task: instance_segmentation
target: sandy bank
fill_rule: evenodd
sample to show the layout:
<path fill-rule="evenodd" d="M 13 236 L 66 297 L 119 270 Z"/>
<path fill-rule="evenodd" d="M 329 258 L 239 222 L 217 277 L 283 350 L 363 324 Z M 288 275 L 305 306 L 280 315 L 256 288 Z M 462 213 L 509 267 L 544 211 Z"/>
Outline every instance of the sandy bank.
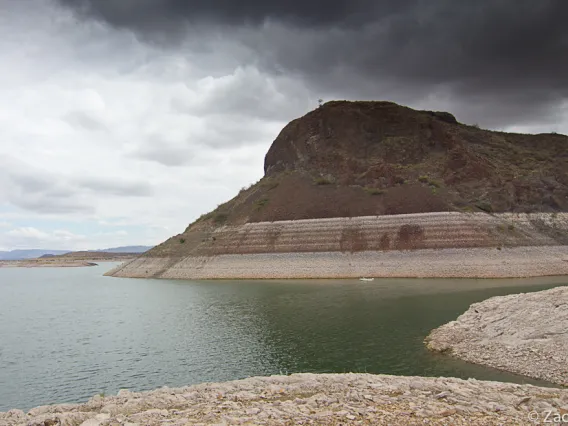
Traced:
<path fill-rule="evenodd" d="M 61 260 L 57 261 L 41 260 L 36 260 L 8 261 L 0 261 L 0 267 L 14 267 L 31 268 L 54 267 L 80 267 L 97 266 L 97 263 L 91 262 L 90 261 L 74 260 L 67 261 Z"/>
<path fill-rule="evenodd" d="M 164 388 L 149 392 L 139 393 L 120 391 L 117 396 L 95 397 L 85 404 L 37 407 L 26 414 L 18 410 L 0 414 L 0 426 L 29 425 L 82 425 L 86 426 L 109 425 L 187 425 L 204 424 L 293 425 L 300 424 L 333 425 L 357 424 L 368 425 L 399 425 L 422 424 L 466 425 L 535 424 L 529 420 L 529 413 L 534 411 L 540 416 L 568 413 L 568 390 L 545 388 L 531 386 L 449 378 L 404 377 L 362 374 L 332 374 L 328 375 L 296 374 L 291 376 L 260 377 L 231 382 L 199 385 L 175 389 Z"/>
<path fill-rule="evenodd" d="M 568 387 L 568 287 L 560 287 L 540 292 L 494 297 L 479 303 L 472 304 L 470 308 L 456 320 L 442 326 L 431 332 L 426 341 L 429 348 L 436 351 L 445 352 L 470 362 L 489 366 L 563 385 Z"/>
<path fill-rule="evenodd" d="M 142 257 L 122 264 L 106 274 L 118 277 L 181 279 L 281 279 L 328 278 L 385 277 L 413 277 L 434 278 L 438 277 L 485 278 L 528 277 L 559 275 L 568 275 L 568 246 L 541 246 L 537 247 L 487 248 L 435 249 L 393 251 L 333 252 L 235 254 L 179 258 L 171 257 Z"/>

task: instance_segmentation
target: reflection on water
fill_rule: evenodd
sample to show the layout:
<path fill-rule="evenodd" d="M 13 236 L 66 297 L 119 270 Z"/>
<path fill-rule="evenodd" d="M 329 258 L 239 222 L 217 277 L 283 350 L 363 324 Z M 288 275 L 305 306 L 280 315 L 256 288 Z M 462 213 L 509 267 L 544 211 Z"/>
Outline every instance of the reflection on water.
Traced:
<path fill-rule="evenodd" d="M 472 303 L 496 295 L 538 290 L 568 283 L 567 277 L 523 280 L 421 280 L 387 279 L 370 282 L 314 280 L 306 281 L 227 281 L 205 282 L 120 279 L 101 276 L 111 265 L 90 268 L 0 269 L 0 411 L 16 407 L 27 409 L 37 405 L 59 402 L 81 402 L 100 392 L 115 393 L 120 389 L 145 390 L 163 386 L 180 386 L 207 381 L 220 381 L 259 375 L 300 372 L 362 372 L 413 375 L 473 377 L 484 379 L 537 383 L 515 376 L 429 353 L 421 342 L 431 329 L 457 317 Z"/>

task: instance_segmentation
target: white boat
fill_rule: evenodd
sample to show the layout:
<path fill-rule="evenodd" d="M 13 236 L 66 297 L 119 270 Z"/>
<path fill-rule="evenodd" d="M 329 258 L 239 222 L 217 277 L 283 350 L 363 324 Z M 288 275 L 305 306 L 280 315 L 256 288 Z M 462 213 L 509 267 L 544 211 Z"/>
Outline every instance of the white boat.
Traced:
<path fill-rule="evenodd" d="M 372 281 L 375 279 L 373 278 L 366 278 L 362 277 L 364 278 L 359 278 L 360 281 Z"/>

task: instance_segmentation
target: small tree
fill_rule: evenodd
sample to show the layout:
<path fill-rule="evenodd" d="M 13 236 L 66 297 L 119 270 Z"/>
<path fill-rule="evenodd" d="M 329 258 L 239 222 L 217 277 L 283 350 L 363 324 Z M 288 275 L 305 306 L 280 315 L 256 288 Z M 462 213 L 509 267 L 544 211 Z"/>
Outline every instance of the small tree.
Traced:
<path fill-rule="evenodd" d="M 318 99 L 318 103 L 320 108 L 323 106 L 323 101 L 324 103 L 323 99 Z"/>

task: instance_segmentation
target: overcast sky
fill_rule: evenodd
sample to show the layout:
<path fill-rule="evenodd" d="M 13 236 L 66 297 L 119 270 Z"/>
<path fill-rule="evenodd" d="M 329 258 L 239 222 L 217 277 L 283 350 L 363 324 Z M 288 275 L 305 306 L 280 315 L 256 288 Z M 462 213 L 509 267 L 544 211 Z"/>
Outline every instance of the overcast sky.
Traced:
<path fill-rule="evenodd" d="M 0 0 L 0 250 L 20 248 L 86 249 L 138 244 L 154 245 L 186 228 L 187 224 L 262 176 L 264 154 L 284 124 L 316 107 L 318 99 L 367 99 L 390 100 L 418 108 L 451 111 L 460 121 L 488 128 L 529 132 L 568 132 L 568 0 L 479 0 L 471 3 L 452 0 L 242 0 Z"/>

